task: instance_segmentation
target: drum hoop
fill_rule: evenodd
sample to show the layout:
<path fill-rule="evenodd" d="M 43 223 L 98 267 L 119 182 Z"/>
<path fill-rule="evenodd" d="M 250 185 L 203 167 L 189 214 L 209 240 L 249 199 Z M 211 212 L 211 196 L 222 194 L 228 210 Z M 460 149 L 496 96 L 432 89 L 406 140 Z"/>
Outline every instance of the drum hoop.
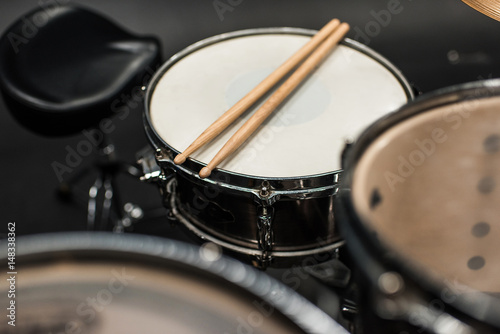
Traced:
<path fill-rule="evenodd" d="M 270 28 L 258 28 L 235 31 L 221 34 L 204 39 L 189 46 L 174 55 L 157 70 L 147 87 L 144 101 L 145 105 L 143 117 L 146 134 L 149 140 L 154 146 L 155 150 L 163 150 L 168 157 L 164 160 L 170 167 L 199 179 L 198 173 L 205 164 L 195 159 L 188 158 L 182 166 L 174 165 L 172 161 L 174 156 L 180 152 L 163 140 L 153 127 L 149 111 L 150 102 L 156 86 L 160 79 L 172 66 L 183 58 L 203 48 L 219 42 L 246 36 L 273 34 L 280 34 L 313 36 L 318 31 L 310 29 L 287 27 L 272 27 Z M 327 187 L 338 184 L 339 175 L 342 171 L 341 169 L 320 174 L 286 177 L 266 177 L 254 175 L 248 175 L 222 169 L 216 169 L 210 177 L 201 181 L 225 179 L 220 175 L 227 176 L 230 180 L 229 187 L 253 188 L 260 187 L 263 181 L 269 181 L 273 189 L 297 189 Z M 414 98 L 413 89 L 400 70 L 387 59 L 367 46 L 351 39 L 346 38 L 340 43 L 368 56 L 382 65 L 397 79 L 404 91 L 409 102 Z M 225 182 L 213 181 L 219 185 Z M 304 185 L 304 180 L 308 181 Z"/>
<path fill-rule="evenodd" d="M 98 262 L 108 259 L 115 260 L 153 268 L 157 265 L 169 263 L 176 267 L 180 266 L 194 270 L 199 270 L 220 280 L 225 281 L 267 303 L 273 307 L 306 333 L 326 333 L 348 334 L 347 330 L 325 313 L 296 292 L 282 283 L 255 269 L 236 260 L 223 256 L 213 261 L 204 258 L 200 253 L 200 249 L 184 242 L 170 240 L 152 236 L 130 235 L 119 235 L 107 232 L 66 232 L 62 233 L 48 233 L 30 236 L 21 236 L 16 241 L 19 247 L 16 253 L 17 259 L 25 265 L 42 263 L 47 260 L 54 260 L 54 263 L 61 259 L 66 261 L 81 258 Z M 7 262 L 7 253 L 0 255 L 2 261 Z M 0 246 L 7 247 L 7 240 L 1 240 Z M 275 291 L 279 292 L 279 298 L 273 297 Z M 236 266 L 240 274 L 234 276 Z M 136 256 L 127 256 L 131 254 Z"/>
<path fill-rule="evenodd" d="M 407 258 L 402 257 L 379 239 L 373 229 L 367 228 L 356 213 L 352 196 L 351 189 L 355 169 L 358 162 L 374 140 L 394 126 L 416 115 L 422 114 L 440 107 L 471 100 L 488 98 L 500 96 L 500 79 L 491 79 L 462 84 L 440 89 L 418 97 L 413 101 L 379 120 L 363 131 L 358 140 L 348 149 L 343 162 L 345 168 L 337 196 L 335 206 L 339 219 L 337 219 L 341 233 L 346 240 L 347 247 L 356 254 L 355 258 L 364 264 L 361 269 L 368 278 L 375 284 L 381 275 L 388 271 L 401 272 L 405 278 L 414 282 L 419 286 L 437 296 L 441 295 L 447 286 L 436 279 L 425 275 L 417 267 L 410 264 Z M 446 300 L 454 299 L 452 303 L 445 303 L 466 315 L 500 329 L 500 320 L 497 315 L 500 310 L 500 300 L 485 293 L 478 292 L 479 296 L 472 306 L 470 298 L 456 293 L 451 289 L 447 289 Z M 489 305 L 491 309 L 485 309 L 485 305 Z"/>

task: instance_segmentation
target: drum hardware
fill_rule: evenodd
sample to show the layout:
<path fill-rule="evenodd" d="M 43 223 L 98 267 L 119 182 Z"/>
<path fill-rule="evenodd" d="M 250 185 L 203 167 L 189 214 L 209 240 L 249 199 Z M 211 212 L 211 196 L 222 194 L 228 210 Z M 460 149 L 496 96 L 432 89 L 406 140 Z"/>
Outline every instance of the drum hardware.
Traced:
<path fill-rule="evenodd" d="M 349 332 L 350 333 L 355 333 L 356 329 L 356 327 L 355 320 L 358 314 L 358 310 L 355 304 L 351 306 L 350 301 L 347 301 L 345 299 L 341 309 L 342 311 L 342 315 L 348 322 L 345 326 Z"/>
<path fill-rule="evenodd" d="M 157 161 L 166 161 L 166 154 L 160 148 L 154 151 L 149 147 L 147 147 L 141 151 L 137 152 L 137 162 L 141 167 L 143 172 L 140 178 L 141 181 L 160 185 L 160 191 L 163 196 L 163 191 L 169 180 L 173 177 L 174 173 L 173 169 L 166 169 L 162 170 L 159 165 Z"/>
<path fill-rule="evenodd" d="M 343 299 L 342 308 L 341 306 L 341 311 L 343 315 L 346 319 L 353 320 L 358 314 L 358 307 L 355 301 L 348 299 Z"/>
<path fill-rule="evenodd" d="M 154 172 L 157 177 L 146 177 L 142 180 L 161 184 L 160 191 L 164 199 L 164 204 L 167 209 L 167 217 L 169 220 L 179 222 L 203 241 L 209 241 L 224 247 L 231 254 L 242 259 L 241 254 L 247 254 L 250 258 L 250 262 L 255 266 L 262 269 L 266 268 L 272 263 L 277 254 L 281 261 L 280 257 L 289 257 L 288 253 L 273 253 L 273 239 L 274 233 L 272 228 L 273 214 L 274 211 L 273 206 L 281 197 L 283 193 L 278 191 L 274 191 L 268 181 L 263 181 L 260 189 L 248 192 L 254 197 L 254 201 L 257 214 L 257 219 L 255 223 L 258 229 L 258 250 L 252 250 L 232 244 L 211 235 L 197 226 L 202 226 L 198 220 L 190 211 L 183 207 L 179 201 L 177 180 L 174 176 L 177 172 L 173 172 L 171 168 L 162 168 L 165 170 L 160 173 Z M 318 248 L 314 250 L 301 252 L 294 252 L 295 256 L 312 256 L 316 253 L 327 252 L 332 252 L 336 254 L 335 250 L 344 243 L 340 240 L 333 244 L 327 243 L 322 240 L 317 240 Z M 155 155 L 156 161 L 161 164 L 165 163 L 172 164 L 172 160 L 167 156 L 163 150 L 158 150 Z M 298 199 L 306 199 L 312 196 L 314 198 L 317 194 L 300 194 L 296 195 Z M 337 186 L 326 188 L 327 193 L 332 194 L 336 192 Z M 151 162 L 152 153 L 148 158 L 141 158 L 140 161 L 144 164 L 145 160 Z M 231 189 L 233 188 L 229 185 L 223 185 Z M 150 168 L 146 162 L 146 170 Z M 156 170 L 155 166 L 152 170 Z"/>
<path fill-rule="evenodd" d="M 173 191 L 174 182 L 171 182 L 175 171 L 167 172 L 169 169 L 162 170 L 157 161 L 164 159 L 165 154 L 160 148 L 155 151 L 149 146 L 137 152 L 136 156 L 137 158 L 137 163 L 142 169 L 142 174 L 139 179 L 144 182 L 155 184 L 159 186 L 160 195 L 163 197 L 163 206 L 167 209 L 166 214 L 167 219 L 171 221 L 177 221 L 171 210 L 170 202 Z"/>
<path fill-rule="evenodd" d="M 340 313 L 342 318 L 346 320 L 346 324 L 344 325 L 348 330 L 352 334 L 359 333 L 358 329 L 359 327 L 358 322 L 360 321 L 359 316 L 359 308 L 356 296 L 347 296 L 345 295 L 341 297 L 340 306 Z M 341 295 L 346 293 L 344 290 L 342 293 L 338 293 Z"/>
<path fill-rule="evenodd" d="M 164 180 L 164 175 L 156 162 L 154 158 L 154 154 L 151 148 L 147 147 L 137 153 L 138 158 L 137 163 L 142 169 L 142 174 L 139 179 L 144 182 L 153 182 L 151 183 L 159 182 L 159 180 Z M 158 157 L 161 158 L 161 150 L 158 154 Z"/>
<path fill-rule="evenodd" d="M 262 255 L 257 257 L 257 262 L 259 267 L 266 268 L 271 261 L 270 252 L 271 254 L 273 243 L 273 234 L 272 223 L 274 210 L 272 206 L 279 199 L 279 195 L 273 194 L 268 181 L 263 181 L 259 191 L 255 193 L 256 197 L 255 199 L 258 205 L 257 212 L 258 212 L 257 216 L 258 240 L 258 245 L 262 251 Z"/>
<path fill-rule="evenodd" d="M 263 206 L 258 209 L 259 212 L 257 225 L 259 232 L 259 241 L 258 239 L 259 246 L 263 253 L 261 258 L 259 258 L 259 262 L 265 263 L 270 261 L 269 256 L 269 252 L 272 250 L 273 234 L 271 223 L 272 223 L 272 207 Z"/>
<path fill-rule="evenodd" d="M 99 173 L 98 176 L 88 191 L 88 199 L 81 199 L 87 203 L 87 230 L 105 230 L 109 228 L 117 232 L 121 232 L 131 227 L 132 224 L 140 220 L 143 216 L 142 210 L 138 206 L 131 203 L 122 204 L 116 191 L 117 188 L 116 179 L 120 172 L 137 179 L 142 174 L 142 170 L 132 164 L 121 161 L 117 159 L 114 145 L 110 142 L 105 134 L 95 129 L 91 136 L 97 136 L 101 138 L 97 145 L 97 157 L 92 167 L 96 167 Z M 68 199 L 72 194 L 71 185 L 89 172 L 90 167 L 86 167 L 77 172 L 64 182 L 61 183 L 58 191 L 59 195 Z"/>
<path fill-rule="evenodd" d="M 113 231 L 117 233 L 121 233 L 128 229 L 132 227 L 132 225 L 140 221 L 144 217 L 144 213 L 142 209 L 137 205 L 130 203 L 126 203 L 124 206 L 124 215 L 121 220 L 118 221 L 113 230 Z"/>
<path fill-rule="evenodd" d="M 164 198 L 164 205 L 167 209 L 167 219 L 172 222 L 177 221 L 177 218 L 173 211 L 171 211 L 175 208 L 172 206 L 172 202 L 175 198 L 175 189 L 176 183 L 175 179 L 171 179 L 167 181 L 167 179 L 165 179 L 166 184 L 164 188 L 165 192 L 164 193 L 162 189 L 160 192 Z"/>

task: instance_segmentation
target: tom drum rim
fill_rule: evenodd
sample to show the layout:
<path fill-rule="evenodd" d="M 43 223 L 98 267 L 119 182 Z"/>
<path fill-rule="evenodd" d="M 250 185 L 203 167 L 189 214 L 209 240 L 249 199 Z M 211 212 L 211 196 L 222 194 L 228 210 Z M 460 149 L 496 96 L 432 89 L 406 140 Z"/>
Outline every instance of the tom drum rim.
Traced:
<path fill-rule="evenodd" d="M 411 258 L 400 254 L 386 242 L 380 239 L 374 227 L 369 227 L 358 214 L 355 208 L 352 188 L 355 170 L 358 163 L 373 142 L 391 128 L 414 117 L 443 107 L 452 106 L 459 103 L 473 102 L 479 99 L 494 98 L 500 96 L 500 79 L 491 79 L 482 81 L 467 83 L 445 88 L 423 95 L 394 113 L 386 116 L 373 124 L 362 133 L 353 145 L 348 148 L 344 161 L 344 172 L 335 205 L 338 216 L 337 220 L 341 234 L 345 238 L 347 247 L 355 262 L 361 264 L 358 269 L 376 287 L 381 277 L 389 272 L 400 273 L 406 279 L 410 280 L 421 289 L 420 295 L 424 295 L 428 292 L 452 308 L 483 323 L 500 328 L 500 321 L 498 315 L 500 308 L 500 300 L 494 295 L 477 291 L 472 295 L 463 292 L 469 290 L 455 286 L 451 283 L 436 276 L 429 275 L 420 265 L 415 265 Z"/>
<path fill-rule="evenodd" d="M 289 288 L 263 273 L 232 259 L 223 256 L 214 249 L 195 246 L 177 241 L 142 235 L 120 235 L 103 232 L 90 233 L 84 232 L 64 232 L 20 237 L 16 239 L 16 260 L 22 268 L 18 274 L 20 282 L 23 278 L 23 270 L 27 275 L 29 270 L 42 270 L 46 267 L 64 274 L 65 265 L 91 269 L 96 266 L 113 264 L 107 270 L 107 289 L 111 291 L 118 297 L 122 293 L 118 290 L 121 281 L 125 288 L 135 289 L 135 274 L 139 279 L 142 269 L 157 272 L 160 277 L 165 270 L 175 272 L 193 275 L 203 285 L 204 279 L 208 286 L 213 282 L 219 282 L 228 292 L 256 302 L 264 301 L 268 307 L 274 308 L 279 319 L 283 314 L 286 319 L 306 333 L 348 333 L 345 329 L 322 311 Z M 45 277 L 34 277 L 25 275 L 25 280 L 34 280 L 40 287 L 52 283 Z M 68 283 L 85 286 L 102 279 L 97 277 L 88 281 L 83 278 Z M 125 271 L 120 273 L 109 273 L 115 264 L 121 264 Z M 7 256 L 5 252 L 1 257 L 7 263 Z M 3 239 L 0 243 L 6 247 L 7 241 Z M 22 288 L 18 287 L 18 293 L 22 295 Z M 157 296 L 154 300 L 158 301 L 162 298 Z M 134 290 L 136 294 L 142 290 Z M 76 313 L 83 316 L 83 312 Z M 95 290 L 101 292 L 105 289 Z"/>

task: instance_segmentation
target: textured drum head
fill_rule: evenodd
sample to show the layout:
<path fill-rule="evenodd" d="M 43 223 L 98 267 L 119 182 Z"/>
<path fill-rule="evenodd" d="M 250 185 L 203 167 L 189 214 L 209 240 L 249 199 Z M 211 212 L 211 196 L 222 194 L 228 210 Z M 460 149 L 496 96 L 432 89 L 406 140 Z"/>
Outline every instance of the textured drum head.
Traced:
<path fill-rule="evenodd" d="M 421 270 L 449 286 L 491 293 L 500 293 L 500 253 L 498 249 L 500 232 L 500 97 L 487 97 L 482 99 L 472 99 L 440 107 L 421 113 L 402 122 L 384 132 L 367 148 L 354 170 L 352 193 L 355 209 L 362 221 L 386 245 Z"/>
<path fill-rule="evenodd" d="M 408 101 L 407 92 L 399 79 L 384 65 L 370 56 L 347 45 L 340 45 L 306 82 L 302 84 L 239 150 L 218 167 L 242 174 L 269 177 L 291 177 L 325 173 L 340 170 L 340 153 L 346 139 L 352 139 L 366 126 L 381 116 L 396 109 Z M 182 151 L 222 114 L 306 43 L 311 37 L 297 34 L 268 33 L 221 40 L 201 48 L 183 57 L 166 70 L 153 88 L 149 104 L 151 123 L 157 134 L 169 145 L 178 151 Z M 194 154 L 193 158 L 207 164 L 231 136 L 257 109 L 259 104 L 243 115 L 213 142 Z"/>
<path fill-rule="evenodd" d="M 3 298 L 15 301 L 14 312 L 8 311 L 15 316 L 15 327 L 8 324 L 9 318 L 0 323 L 0 333 L 75 333 L 98 334 L 119 333 L 123 334 L 208 333 L 347 333 L 339 324 L 287 287 L 257 271 L 234 260 L 225 258 L 217 249 L 206 245 L 200 248 L 169 240 L 136 235 L 116 235 L 109 233 L 60 233 L 17 238 L 16 259 L 19 269 L 12 282 L 0 284 L 0 288 Z M 0 259 L 7 263 L 6 252 Z M 0 246 L 6 246 L 6 242 L 0 241 Z"/>
<path fill-rule="evenodd" d="M 146 270 L 137 266 L 109 262 L 100 264 L 90 263 L 71 264 L 64 263 L 23 270 L 18 286 L 18 321 L 14 333 L 79 333 L 105 334 L 110 333 L 149 333 L 153 334 L 174 333 L 233 333 L 240 326 L 249 328 L 255 333 L 304 333 L 279 315 L 265 319 L 258 307 L 252 304 L 253 300 L 244 294 L 239 294 L 231 289 L 226 289 L 203 276 L 198 278 L 188 275 L 180 270 Z M 248 315 L 255 316 L 250 321 L 259 322 L 257 327 L 248 323 Z M 0 326 L 5 334 L 9 327 L 4 322 Z"/>

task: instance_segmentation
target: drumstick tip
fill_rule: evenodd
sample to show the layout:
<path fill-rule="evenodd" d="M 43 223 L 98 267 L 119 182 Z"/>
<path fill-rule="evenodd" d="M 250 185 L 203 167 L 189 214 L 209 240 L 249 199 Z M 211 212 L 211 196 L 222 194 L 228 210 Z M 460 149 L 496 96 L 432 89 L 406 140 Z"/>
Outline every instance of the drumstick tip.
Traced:
<path fill-rule="evenodd" d="M 207 178 L 211 173 L 211 169 L 207 168 L 209 167 L 205 167 L 200 170 L 199 175 L 202 178 Z"/>
<path fill-rule="evenodd" d="M 343 22 L 342 24 L 341 22 L 341 26 L 343 26 L 347 31 L 350 30 L 350 26 L 347 22 Z"/>
<path fill-rule="evenodd" d="M 177 165 L 179 165 L 185 162 L 186 158 L 184 154 L 182 153 L 179 154 L 175 157 L 174 162 Z"/>

